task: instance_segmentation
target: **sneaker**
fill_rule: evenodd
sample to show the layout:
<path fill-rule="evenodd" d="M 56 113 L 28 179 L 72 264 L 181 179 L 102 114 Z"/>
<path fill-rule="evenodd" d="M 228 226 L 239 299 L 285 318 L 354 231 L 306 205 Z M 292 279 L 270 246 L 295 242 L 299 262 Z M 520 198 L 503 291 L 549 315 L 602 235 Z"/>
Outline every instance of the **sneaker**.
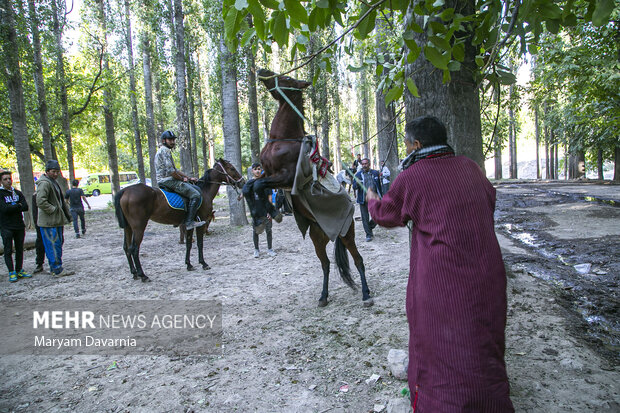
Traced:
<path fill-rule="evenodd" d="M 54 277 L 58 277 L 69 276 L 75 274 L 75 272 L 74 271 L 70 271 L 63 269 L 62 271 L 58 273 L 54 273 L 53 275 Z"/>
<path fill-rule="evenodd" d="M 41 265 L 37 265 L 34 271 L 33 272 L 34 274 L 39 273 L 43 271 L 43 266 Z"/>
<path fill-rule="evenodd" d="M 191 223 L 187 224 L 186 225 L 186 230 L 191 230 L 197 227 L 199 227 L 204 225 L 207 223 L 204 221 L 192 221 Z"/>
<path fill-rule="evenodd" d="M 26 272 L 22 269 L 17 273 L 18 278 L 31 278 L 32 276 L 32 275 Z"/>
<path fill-rule="evenodd" d="M 76 236 L 74 237 L 79 239 L 80 238 L 80 234 L 78 233 L 77 233 L 74 235 Z"/>
<path fill-rule="evenodd" d="M 366 242 L 369 242 L 373 240 L 373 236 L 366 236 Z"/>
<path fill-rule="evenodd" d="M 86 229 L 83 229 L 82 231 L 82 235 L 85 235 L 86 231 Z"/>
<path fill-rule="evenodd" d="M 277 256 L 277 253 L 272 249 L 268 249 L 267 253 L 268 253 L 269 256 L 273 257 Z"/>
<path fill-rule="evenodd" d="M 254 258 L 259 258 L 260 252 L 257 248 L 254 252 Z"/>
<path fill-rule="evenodd" d="M 9 280 L 10 282 L 14 282 L 18 281 L 17 273 L 15 271 L 11 271 L 10 273 L 9 271 Z"/>

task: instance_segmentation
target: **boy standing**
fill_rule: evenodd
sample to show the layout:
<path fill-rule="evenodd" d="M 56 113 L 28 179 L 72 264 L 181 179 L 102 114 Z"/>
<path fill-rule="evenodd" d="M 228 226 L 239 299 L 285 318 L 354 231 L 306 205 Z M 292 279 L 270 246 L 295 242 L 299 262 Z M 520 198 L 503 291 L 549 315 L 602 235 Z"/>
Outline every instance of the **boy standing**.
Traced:
<path fill-rule="evenodd" d="M 11 172 L 5 170 L 0 172 L 0 230 L 3 242 L 4 250 L 4 257 L 9 273 L 9 282 L 15 282 L 20 278 L 28 278 L 32 277 L 22 269 L 23 262 L 23 246 L 25 235 L 25 227 L 22 212 L 28 211 L 28 205 L 22 192 L 12 187 L 12 183 Z M 13 262 L 13 244 L 15 248 L 15 262 Z"/>
<path fill-rule="evenodd" d="M 85 216 L 84 207 L 82 201 L 86 202 L 89 210 L 91 209 L 90 205 L 88 202 L 82 189 L 78 187 L 79 181 L 75 179 L 72 182 L 72 188 L 66 191 L 65 198 L 69 200 L 69 206 L 76 238 L 80 238 L 80 235 L 78 223 L 78 218 L 79 216 L 82 232 L 82 236 L 85 235 L 86 230 L 85 223 Z"/>

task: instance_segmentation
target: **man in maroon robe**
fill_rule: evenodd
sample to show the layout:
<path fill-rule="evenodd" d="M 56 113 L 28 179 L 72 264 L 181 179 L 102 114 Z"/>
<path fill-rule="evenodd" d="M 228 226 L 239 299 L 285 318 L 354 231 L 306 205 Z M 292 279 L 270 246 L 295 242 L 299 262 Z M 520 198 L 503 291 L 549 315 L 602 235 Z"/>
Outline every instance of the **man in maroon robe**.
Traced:
<path fill-rule="evenodd" d="M 509 385 L 504 361 L 506 313 L 507 309 L 505 268 L 494 229 L 495 190 L 476 163 L 463 156 L 456 156 L 448 145 L 445 126 L 435 117 L 424 116 L 407 123 L 405 142 L 408 155 L 402 163 L 403 169 L 381 201 L 376 193 L 369 191 L 367 197 L 370 214 L 376 223 L 385 227 L 405 226 L 411 220 L 412 230 L 406 309 L 410 332 L 408 378 L 414 411 L 423 413 L 460 412 L 514 412 L 509 395 Z"/>

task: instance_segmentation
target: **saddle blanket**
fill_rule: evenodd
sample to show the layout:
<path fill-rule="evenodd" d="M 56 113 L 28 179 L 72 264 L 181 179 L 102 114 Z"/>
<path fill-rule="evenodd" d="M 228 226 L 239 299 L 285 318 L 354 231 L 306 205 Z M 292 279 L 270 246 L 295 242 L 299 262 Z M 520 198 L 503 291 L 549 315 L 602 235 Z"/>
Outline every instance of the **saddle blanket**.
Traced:
<path fill-rule="evenodd" d="M 169 206 L 174 209 L 181 210 L 186 210 L 187 198 L 183 197 L 177 193 L 166 191 L 160 188 L 159 189 L 163 194 Z M 199 208 L 202 203 L 202 196 L 200 201 Z"/>

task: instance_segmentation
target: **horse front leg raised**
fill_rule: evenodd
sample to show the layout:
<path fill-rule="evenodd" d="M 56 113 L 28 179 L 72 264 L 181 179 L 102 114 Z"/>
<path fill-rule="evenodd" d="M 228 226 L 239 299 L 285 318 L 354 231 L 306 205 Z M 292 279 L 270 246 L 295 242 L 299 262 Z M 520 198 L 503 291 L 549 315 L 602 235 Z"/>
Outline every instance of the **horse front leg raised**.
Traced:
<path fill-rule="evenodd" d="M 185 245 L 186 243 L 186 254 L 185 261 L 187 268 L 188 271 L 192 271 L 196 269 L 192 266 L 190 259 L 191 250 L 192 246 L 192 240 L 194 229 L 189 229 L 191 230 L 186 230 Z"/>
<path fill-rule="evenodd" d="M 204 235 L 206 231 L 206 224 L 205 226 L 199 227 L 196 230 L 197 249 L 198 249 L 199 262 L 202 266 L 203 270 L 209 270 L 210 266 L 206 263 L 204 259 L 203 246 Z"/>
<path fill-rule="evenodd" d="M 323 283 L 322 292 L 320 297 L 318 307 L 325 307 L 328 303 L 328 290 L 330 266 L 330 261 L 327 254 L 326 249 L 329 239 L 317 223 L 311 223 L 309 233 L 315 248 L 315 252 L 321 263 L 323 274 Z"/>

